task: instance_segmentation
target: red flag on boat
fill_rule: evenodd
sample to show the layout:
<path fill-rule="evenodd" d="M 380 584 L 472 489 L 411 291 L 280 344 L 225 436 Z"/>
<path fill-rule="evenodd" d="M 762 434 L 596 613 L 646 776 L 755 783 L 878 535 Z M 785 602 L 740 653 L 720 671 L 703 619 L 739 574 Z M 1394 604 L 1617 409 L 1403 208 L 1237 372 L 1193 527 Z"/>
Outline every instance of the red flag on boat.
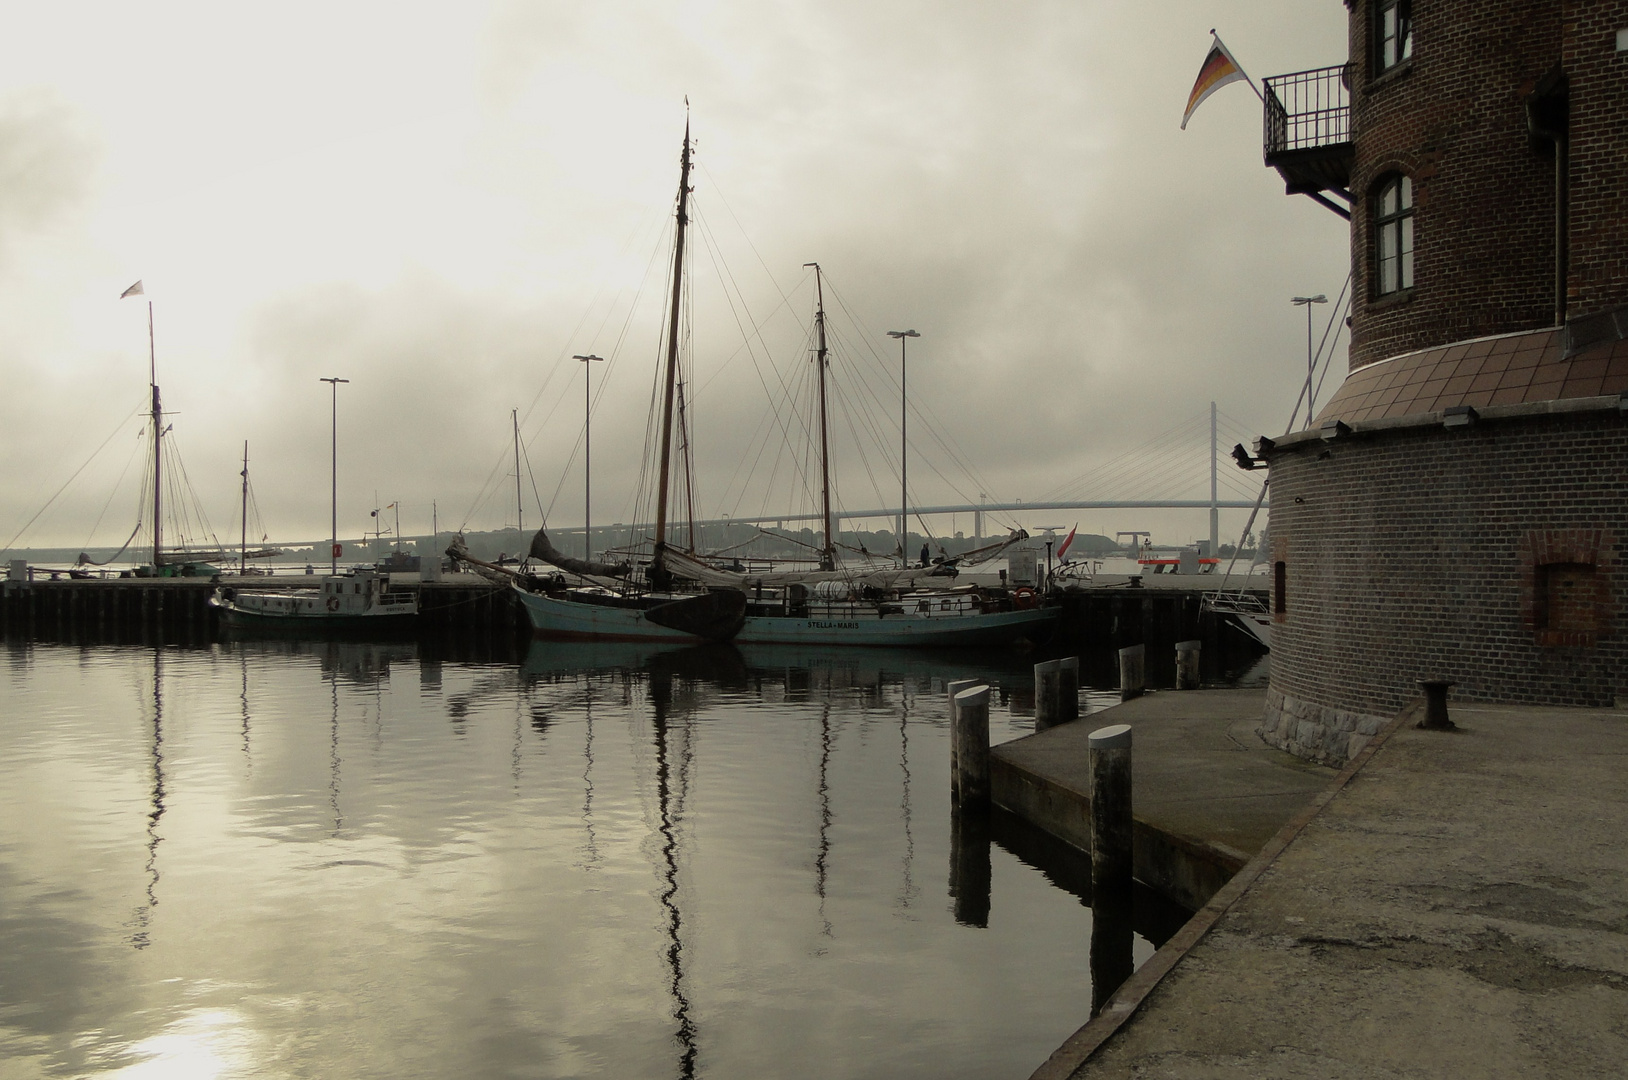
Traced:
<path fill-rule="evenodd" d="M 1209 96 L 1227 84 L 1238 81 L 1248 81 L 1248 77 L 1212 29 L 1213 43 L 1202 65 L 1201 70 L 1191 92 L 1181 124 L 1183 131 L 1194 111 Z"/>
<path fill-rule="evenodd" d="M 1057 551 L 1057 557 L 1060 562 L 1065 557 L 1075 537 L 1077 530 L 1077 525 L 1076 523 Z"/>

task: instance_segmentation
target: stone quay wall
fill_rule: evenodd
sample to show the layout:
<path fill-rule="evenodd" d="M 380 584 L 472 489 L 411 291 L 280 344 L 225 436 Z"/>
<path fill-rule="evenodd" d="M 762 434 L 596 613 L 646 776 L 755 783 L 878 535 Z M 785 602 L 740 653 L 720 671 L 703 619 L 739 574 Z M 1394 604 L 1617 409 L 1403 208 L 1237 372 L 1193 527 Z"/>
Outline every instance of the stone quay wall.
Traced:
<path fill-rule="evenodd" d="M 1381 724 L 1420 694 L 1417 679 L 1454 679 L 1457 701 L 1608 707 L 1628 699 L 1628 481 L 1628 422 L 1614 399 L 1594 399 L 1590 411 L 1545 412 L 1541 406 L 1510 407 L 1520 414 L 1449 429 L 1431 415 L 1406 423 L 1357 423 L 1354 432 L 1329 441 L 1310 435 L 1282 441 L 1271 453 L 1273 593 L 1273 664 L 1263 734 L 1273 744 L 1310 759 L 1338 765 L 1356 753 Z"/>

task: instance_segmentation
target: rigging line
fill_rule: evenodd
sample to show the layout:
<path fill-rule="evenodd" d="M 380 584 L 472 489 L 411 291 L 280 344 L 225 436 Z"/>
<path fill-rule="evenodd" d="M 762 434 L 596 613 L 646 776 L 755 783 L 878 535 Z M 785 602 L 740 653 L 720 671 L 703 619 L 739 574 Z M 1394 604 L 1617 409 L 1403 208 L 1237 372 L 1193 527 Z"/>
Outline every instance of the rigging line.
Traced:
<path fill-rule="evenodd" d="M 874 389 L 864 377 L 864 368 L 853 364 L 845 348 L 838 353 L 844 364 L 852 367 L 859 374 L 855 380 L 876 405 L 876 411 L 888 417 L 891 423 L 891 401 L 885 404 L 878 399 Z M 939 470 L 935 467 L 934 472 L 949 485 L 951 489 L 968 502 L 973 501 L 970 493 L 955 482 L 950 480 Z M 976 481 L 975 471 L 966 463 L 955 459 L 953 450 L 949 447 L 942 447 L 968 477 Z M 867 423 L 878 446 L 884 446 L 881 435 L 876 429 L 868 411 L 866 411 Z M 918 446 L 918 453 L 931 462 L 931 455 L 922 452 L 922 448 Z M 839 338 L 839 343 L 846 345 L 846 335 Z M 1001 514 L 991 514 L 997 520 L 1001 519 Z M 885 457 L 890 446 L 883 449 Z M 889 471 L 893 463 L 889 457 Z M 893 471 L 892 476 L 897 477 L 897 473 Z M 892 386 L 897 387 L 897 381 Z M 885 504 L 885 500 L 878 498 Z"/>
<path fill-rule="evenodd" d="M 970 479 L 988 491 L 999 490 L 971 463 L 971 457 L 947 431 L 943 422 L 924 401 L 908 402 L 908 407 L 917 415 L 921 427 L 927 431 L 957 466 L 965 471 Z M 872 342 L 876 335 L 847 303 L 839 288 L 833 285 L 830 290 L 838 305 L 860 332 L 860 337 L 867 350 L 877 362 L 877 370 L 881 371 L 891 387 L 898 387 L 899 383 L 892 379 L 892 368 L 888 362 L 883 361 Z"/>
<path fill-rule="evenodd" d="M 860 437 L 854 425 L 854 415 L 855 409 L 850 406 L 847 394 L 840 380 L 833 380 L 834 386 L 839 404 L 843 406 L 843 417 L 854 440 L 854 448 L 860 457 L 861 463 L 870 481 L 878 505 L 884 505 L 884 499 Z M 840 513 L 833 525 L 833 530 L 840 533 Z M 840 501 L 836 505 L 840 508 Z"/>
<path fill-rule="evenodd" d="M 1331 345 L 1328 356 L 1324 359 L 1321 372 L 1317 380 L 1316 388 L 1320 395 L 1323 383 L 1332 368 L 1332 359 L 1341 331 L 1336 328 L 1333 346 Z M 1352 305 L 1352 301 L 1347 299 L 1345 313 L 1349 315 Z"/>
<path fill-rule="evenodd" d="M 521 418 L 522 426 L 528 424 L 536 405 L 558 372 L 564 368 L 567 355 L 593 308 L 606 287 L 602 284 L 584 311 L 556 357 L 554 366 L 536 393 Z M 642 217 L 624 241 L 618 253 L 618 257 L 630 250 L 639 234 L 648 230 L 666 215 L 666 210 L 652 207 Z M 640 280 L 640 284 L 629 306 L 629 312 L 635 310 L 649 277 L 651 264 L 662 249 L 666 233 L 665 224 L 657 228 L 651 254 L 647 259 L 645 271 Z M 626 286 L 619 286 L 617 292 L 590 341 L 595 340 L 609 317 Z"/>
<path fill-rule="evenodd" d="M 85 539 L 84 547 L 89 548 L 94 537 L 126 476 L 129 468 L 137 455 L 143 448 L 141 442 L 137 441 L 128 455 L 124 466 L 109 492 L 108 497 Z M 138 513 L 138 531 L 140 526 Z"/>
<path fill-rule="evenodd" d="M 817 401 L 817 369 L 811 366 L 807 358 L 814 350 L 815 331 L 811 324 L 807 329 L 796 355 L 804 358 L 796 370 L 797 376 L 788 384 L 783 373 L 775 369 L 783 397 L 784 411 L 795 421 L 801 437 L 800 443 L 806 452 L 815 442 L 812 423 Z M 780 424 L 781 440 L 777 448 L 776 461 L 786 460 L 807 497 L 812 501 L 815 471 L 811 462 L 798 456 L 797 444 L 792 437 L 791 425 L 782 420 Z M 750 482 L 750 474 L 743 480 L 741 499 L 745 499 L 745 485 Z M 770 488 L 765 490 L 765 508 Z M 765 393 L 773 397 L 765 384 Z"/>
<path fill-rule="evenodd" d="M 222 547 L 208 519 L 201 500 L 190 478 L 181 455 L 178 442 L 172 433 L 169 444 L 174 458 L 174 468 L 171 473 L 178 471 L 191 505 L 182 507 L 188 522 L 192 525 L 192 517 L 195 513 L 200 541 L 205 539 L 216 548 Z"/>
<path fill-rule="evenodd" d="M 530 426 L 538 403 L 565 365 L 565 360 L 604 289 L 602 285 L 555 356 L 553 365 L 521 416 L 521 427 Z M 476 514 L 485 509 L 498 494 L 497 490 L 501 485 L 501 473 L 512 451 L 512 447 L 500 451 L 493 466 L 471 504 L 459 529 L 463 532 Z M 628 307 L 621 335 L 606 362 L 605 377 L 609 376 L 649 277 L 651 265 L 661 249 L 662 235 L 658 235 L 639 285 Z M 624 253 L 631 246 L 636 236 L 647 228 L 650 218 L 648 214 L 631 233 L 621 249 Z M 545 427 L 567 395 L 561 394 L 537 428 Z M 601 331 L 624 291 L 619 288 L 600 323 Z"/>
<path fill-rule="evenodd" d="M 1311 412 L 1312 403 L 1308 398 L 1308 392 L 1316 393 L 1308 378 L 1307 382 L 1301 383 L 1290 419 L 1285 429 L 1285 435 L 1292 431 L 1298 419 L 1302 402 L 1307 406 L 1306 427 L 1309 427 L 1313 419 Z M 1349 272 L 1340 294 L 1340 298 L 1331 308 L 1329 327 L 1325 329 L 1324 341 L 1338 313 L 1340 301 L 1344 299 L 1355 270 Z M 1318 352 L 1313 355 L 1313 371 L 1321 360 L 1321 345 Z"/>
<path fill-rule="evenodd" d="M 762 329 L 777 317 L 781 311 L 790 311 L 792 295 L 781 291 L 781 300 L 762 321 L 752 317 L 742 291 L 727 261 L 722 259 L 722 250 L 708 222 L 698 209 L 694 217 L 701 236 L 708 247 L 721 285 L 727 284 L 723 294 L 733 310 L 735 298 L 739 299 L 741 309 L 747 311 L 747 318 L 753 328 L 753 333 L 748 336 L 742 327 L 742 342 L 718 367 L 701 386 L 700 391 L 708 387 L 743 350 L 752 355 L 752 340 L 766 344 Z M 734 289 L 732 296 L 728 289 Z"/>
<path fill-rule="evenodd" d="M 769 406 L 770 415 L 782 437 L 789 444 L 791 436 L 790 426 L 784 418 L 780 402 L 769 386 L 755 352 L 747 343 L 748 352 Z M 702 237 L 721 279 L 729 272 L 726 264 L 719 268 L 718 254 L 709 232 L 703 230 Z M 726 288 L 725 297 L 744 339 L 747 335 L 735 306 L 735 301 Z M 784 396 L 788 391 L 783 373 L 771 360 L 769 367 L 774 371 Z M 728 501 L 728 495 L 739 472 L 739 465 L 732 476 L 730 482 L 724 490 L 723 500 L 720 505 Z M 754 328 L 761 340 L 761 332 L 754 321 Z M 749 321 L 751 317 L 749 309 L 745 312 Z M 729 275 L 731 285 L 734 285 L 733 276 Z M 803 432 L 807 435 L 807 427 L 805 423 Z M 740 303 L 744 310 L 744 299 Z M 740 290 L 735 286 L 737 295 Z M 710 378 L 706 385 L 710 385 Z"/>
<path fill-rule="evenodd" d="M 108 445 L 130 419 L 139 414 L 140 409 L 120 419 L 116 427 L 91 454 L 63 483 L 41 507 L 18 531 L 1 551 L 9 551 L 14 549 L 16 543 L 39 518 Z"/>
<path fill-rule="evenodd" d="M 776 473 L 783 456 L 788 460 L 799 484 L 807 493 L 812 491 L 812 466 L 798 459 L 790 425 L 782 417 L 787 412 L 796 420 L 805 446 L 812 442 L 813 434 L 808 417 L 813 408 L 806 411 L 797 407 L 805 392 L 811 403 L 813 399 L 813 384 L 806 369 L 802 372 L 803 378 L 791 386 L 787 385 L 783 375 L 775 368 L 784 396 L 784 410 L 776 400 L 766 381 L 760 378 L 765 394 L 769 398 L 781 438 L 776 453 Z M 755 471 L 755 467 L 742 479 L 740 493 L 734 504 L 734 510 L 738 512 L 740 502 L 746 498 L 747 488 Z M 812 348 L 813 329 L 808 329 L 798 354 L 806 356 Z M 765 490 L 763 513 L 767 513 L 767 497 L 773 489 L 772 480 Z M 769 437 L 765 436 L 765 449 Z M 732 475 L 730 487 L 735 483 Z"/>
<path fill-rule="evenodd" d="M 782 297 L 784 302 L 789 303 L 790 297 L 758 251 L 724 195 L 722 186 L 718 183 L 704 163 L 699 163 L 699 167 L 706 173 L 711 186 L 709 190 L 716 195 L 758 261 L 763 270 Z M 804 273 L 803 280 L 808 277 Z"/>

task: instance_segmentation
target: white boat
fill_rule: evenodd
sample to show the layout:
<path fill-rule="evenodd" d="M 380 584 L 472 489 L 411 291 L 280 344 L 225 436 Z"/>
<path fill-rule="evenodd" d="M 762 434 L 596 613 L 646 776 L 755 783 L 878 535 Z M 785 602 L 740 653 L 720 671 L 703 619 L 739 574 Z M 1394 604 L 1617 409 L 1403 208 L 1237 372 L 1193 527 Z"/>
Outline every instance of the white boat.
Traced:
<path fill-rule="evenodd" d="M 418 615 L 417 596 L 412 590 L 392 588 L 390 575 L 364 570 L 353 573 L 322 578 L 317 589 L 251 590 L 218 587 L 209 601 L 230 627 L 274 630 L 390 632 L 412 628 Z"/>
<path fill-rule="evenodd" d="M 832 509 L 826 409 L 827 341 L 821 270 L 814 264 L 817 299 L 815 316 L 819 414 L 817 423 L 823 532 L 816 570 L 746 571 L 714 564 L 693 550 L 679 550 L 669 534 L 669 508 L 676 395 L 680 427 L 684 425 L 682 395 L 677 379 L 687 206 L 690 188 L 691 142 L 686 128 L 681 166 L 661 408 L 653 542 L 643 584 L 632 581 L 636 567 L 569 558 L 554 549 L 543 529 L 532 539 L 531 556 L 592 583 L 585 587 L 568 587 L 562 574 L 540 590 L 521 588 L 521 599 L 537 637 L 557 640 L 646 642 L 731 641 L 742 644 L 802 644 L 907 647 L 992 646 L 1045 636 L 1058 614 L 1057 608 L 1032 605 L 1032 590 L 1022 598 L 1003 589 L 930 588 L 953 581 L 954 565 L 910 568 L 890 562 L 839 567 Z M 598 581 L 623 579 L 618 589 L 598 585 Z M 1014 532 L 1007 545 L 1027 537 Z"/>
<path fill-rule="evenodd" d="M 1206 594 L 1203 600 L 1205 609 L 1227 616 L 1233 624 L 1252 637 L 1269 650 L 1271 646 L 1272 615 L 1266 603 L 1257 595 L 1240 589 L 1235 591 L 1219 591 Z"/>

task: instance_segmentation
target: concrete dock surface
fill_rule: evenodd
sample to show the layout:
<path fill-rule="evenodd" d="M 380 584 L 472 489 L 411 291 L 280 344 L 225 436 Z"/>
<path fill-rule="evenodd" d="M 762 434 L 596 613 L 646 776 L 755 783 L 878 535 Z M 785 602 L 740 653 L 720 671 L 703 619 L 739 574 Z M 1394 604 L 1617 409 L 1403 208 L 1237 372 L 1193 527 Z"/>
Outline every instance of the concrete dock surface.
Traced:
<path fill-rule="evenodd" d="M 991 752 L 994 801 L 1085 850 L 1090 850 L 1088 744 L 1089 733 L 1104 724 L 1127 723 L 1133 727 L 1133 807 L 1138 878 L 1191 909 L 1201 906 L 1334 778 L 1336 770 L 1304 761 L 1269 746 L 1256 733 L 1264 711 L 1264 689 L 1158 691 L 1063 725 L 995 747 Z"/>
<path fill-rule="evenodd" d="M 1454 732 L 1417 730 L 1412 713 L 1391 724 L 1313 806 L 1288 827 L 1036 1074 L 1038 1078 L 1282 1078 L 1591 1077 L 1624 1075 L 1628 1060 L 1628 711 L 1453 705 Z"/>

